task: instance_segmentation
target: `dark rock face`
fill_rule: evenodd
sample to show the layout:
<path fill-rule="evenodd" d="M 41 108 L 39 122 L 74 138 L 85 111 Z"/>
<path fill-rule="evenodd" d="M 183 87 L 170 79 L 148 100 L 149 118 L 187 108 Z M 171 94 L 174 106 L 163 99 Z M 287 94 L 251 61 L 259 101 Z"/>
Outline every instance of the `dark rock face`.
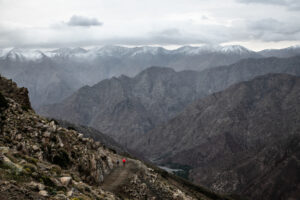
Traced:
<path fill-rule="evenodd" d="M 2 94 L 3 95 L 13 99 L 18 103 L 25 109 L 31 109 L 31 106 L 28 95 L 28 90 L 25 88 L 18 88 L 15 82 L 12 81 L 0 76 L 0 91 Z"/>
<path fill-rule="evenodd" d="M 134 147 L 135 141 L 149 131 L 158 125 L 165 122 L 174 117 L 180 112 L 189 104 L 198 99 L 206 96 L 215 92 L 223 90 L 232 84 L 251 79 L 257 76 L 269 73 L 287 73 L 296 75 L 300 75 L 300 57 L 294 57 L 283 59 L 274 58 L 254 59 L 248 59 L 229 66 L 225 66 L 199 72 L 189 71 L 176 72 L 172 69 L 157 67 L 152 67 L 142 72 L 133 78 L 123 76 L 102 81 L 91 87 L 86 86 L 80 89 L 61 103 L 42 107 L 37 111 L 43 115 L 66 120 L 76 123 L 93 127 L 111 136 L 118 142 L 130 148 Z"/>
<path fill-rule="evenodd" d="M 300 78 L 284 74 L 269 74 L 249 81 L 234 85 L 221 92 L 213 94 L 192 104 L 179 115 L 163 125 L 155 129 L 141 138 L 135 149 L 140 150 L 148 158 L 162 164 L 172 165 L 176 164 L 187 165 L 193 168 L 190 172 L 190 179 L 199 184 L 205 185 L 217 191 L 242 194 L 247 196 L 251 199 L 273 199 L 296 199 L 300 192 L 299 188 L 300 184 L 300 148 L 299 144 L 300 132 Z"/>

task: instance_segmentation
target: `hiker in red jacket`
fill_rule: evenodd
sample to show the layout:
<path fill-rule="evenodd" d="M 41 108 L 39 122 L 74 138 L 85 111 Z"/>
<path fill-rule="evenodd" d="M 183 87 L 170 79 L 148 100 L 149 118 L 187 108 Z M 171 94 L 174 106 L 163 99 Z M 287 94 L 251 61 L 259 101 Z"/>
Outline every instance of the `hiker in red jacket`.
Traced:
<path fill-rule="evenodd" d="M 124 157 L 122 161 L 123 163 L 124 168 L 125 167 L 126 161 L 126 159 Z"/>

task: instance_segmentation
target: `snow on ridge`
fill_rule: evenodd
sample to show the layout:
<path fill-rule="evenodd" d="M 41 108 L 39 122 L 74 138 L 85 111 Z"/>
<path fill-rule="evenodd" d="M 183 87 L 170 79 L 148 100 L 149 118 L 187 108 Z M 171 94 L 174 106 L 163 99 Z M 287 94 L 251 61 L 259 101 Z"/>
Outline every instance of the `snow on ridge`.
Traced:
<path fill-rule="evenodd" d="M 131 56 L 136 56 L 142 54 L 152 54 L 150 55 L 164 54 L 168 53 L 168 50 L 165 49 L 161 47 L 145 46 L 141 46 L 143 47 L 135 47 L 136 51 L 133 52 Z"/>
<path fill-rule="evenodd" d="M 11 59 L 18 59 L 37 60 L 43 58 L 44 56 L 52 58 L 53 57 L 57 57 L 85 59 L 92 59 L 98 57 L 133 57 L 144 54 L 157 55 L 161 54 L 168 55 L 178 54 L 189 55 L 200 55 L 206 53 L 213 53 L 236 54 L 240 54 L 253 52 L 242 46 L 236 45 L 229 45 L 225 46 L 215 45 L 189 46 L 183 46 L 173 50 L 169 50 L 162 47 L 153 46 L 129 47 L 117 46 L 111 45 L 107 45 L 109 46 L 96 47 L 89 49 L 85 49 L 80 47 L 72 48 L 61 48 L 53 50 L 44 50 L 22 49 L 12 48 L 14 49 L 0 49 L 0 58 L 8 57 Z"/>
<path fill-rule="evenodd" d="M 237 53 L 241 54 L 242 53 L 247 53 L 251 51 L 246 48 L 242 46 L 238 45 L 225 45 L 227 46 L 222 46 L 221 49 L 222 52 L 229 53 Z"/>
<path fill-rule="evenodd" d="M 229 45 L 225 46 L 215 45 L 204 45 L 202 46 L 197 47 L 191 46 L 184 46 L 177 49 L 172 52 L 177 53 L 181 53 L 189 55 L 198 55 L 204 53 L 234 53 L 238 54 L 247 53 L 251 52 L 251 51 L 244 47 L 239 45 Z"/>
<path fill-rule="evenodd" d="M 2 49 L 0 52 L 0 57 L 3 59 L 8 58 L 6 59 L 16 60 L 20 59 L 21 60 L 36 60 L 41 59 L 44 55 L 42 51 L 33 49 L 25 49 L 14 48 L 10 49 Z"/>

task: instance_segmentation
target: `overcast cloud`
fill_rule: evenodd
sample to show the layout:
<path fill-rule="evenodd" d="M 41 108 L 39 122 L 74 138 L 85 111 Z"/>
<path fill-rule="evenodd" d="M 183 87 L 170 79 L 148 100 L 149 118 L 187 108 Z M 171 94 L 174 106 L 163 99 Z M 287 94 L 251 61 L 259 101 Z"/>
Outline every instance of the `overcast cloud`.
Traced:
<path fill-rule="evenodd" d="M 95 18 L 90 18 L 82 16 L 73 15 L 67 23 L 67 25 L 72 26 L 83 26 L 87 27 L 94 26 L 102 26 L 102 22 L 99 21 Z"/>
<path fill-rule="evenodd" d="M 125 1 L 121 0 L 50 0 L 0 0 L 0 48 L 9 47 L 27 47 L 38 48 L 43 47 L 48 48 L 65 47 L 109 45 L 160 45 L 165 46 L 211 44 L 240 44 L 255 50 L 267 48 L 279 48 L 300 44 L 300 25 L 299 21 L 300 15 L 300 1 L 296 0 L 209 0 L 163 0 L 129 0 Z"/>
<path fill-rule="evenodd" d="M 238 2 L 244 3 L 248 3 L 265 4 L 270 4 L 284 6 L 291 10 L 296 10 L 300 9 L 300 1 L 298 0 L 238 0 Z"/>

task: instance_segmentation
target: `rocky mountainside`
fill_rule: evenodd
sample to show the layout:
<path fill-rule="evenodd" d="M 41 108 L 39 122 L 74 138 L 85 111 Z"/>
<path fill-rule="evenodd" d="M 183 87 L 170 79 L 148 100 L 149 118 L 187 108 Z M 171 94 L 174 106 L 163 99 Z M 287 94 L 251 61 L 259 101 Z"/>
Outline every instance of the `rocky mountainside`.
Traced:
<path fill-rule="evenodd" d="M 244 58 L 257 57 L 261 57 L 260 55 L 241 46 L 225 46 L 183 47 L 176 50 L 169 50 L 159 47 L 142 47 L 130 48 L 115 46 L 107 46 L 103 47 L 86 50 L 81 48 L 63 48 L 51 51 L 45 51 L 26 49 L 22 49 L 0 50 L 0 70 L 1 74 L 16 81 L 19 85 L 28 88 L 31 101 L 34 109 L 41 105 L 59 102 L 84 85 L 92 85 L 97 83 L 102 80 L 123 74 L 129 76 L 133 76 L 145 69 L 151 66 L 164 66 L 179 70 L 193 69 L 199 71 L 204 69 L 227 64 L 231 64 Z"/>
<path fill-rule="evenodd" d="M 300 195 L 300 97 L 300 77 L 283 74 L 268 74 L 249 81 L 236 84 L 221 92 L 215 93 L 201 100 L 197 101 L 184 110 L 181 114 L 142 137 L 135 148 L 141 152 L 148 158 L 160 164 L 164 164 L 168 166 L 180 166 L 190 169 L 189 174 L 190 179 L 199 184 L 204 185 L 216 191 L 229 192 L 241 194 L 251 199 L 256 200 L 298 199 Z"/>
<path fill-rule="evenodd" d="M 246 59 L 232 65 L 218 67 L 200 72 L 192 71 L 188 71 L 176 72 L 172 69 L 157 67 L 152 67 L 145 70 L 132 78 L 125 76 L 104 80 L 91 87 L 87 86 L 80 89 L 61 103 L 42 107 L 37 111 L 43 115 L 66 120 L 75 123 L 93 127 L 111 136 L 118 142 L 130 148 L 134 146 L 135 141 L 149 131 L 158 125 L 165 122 L 174 117 L 180 112 L 189 104 L 198 99 L 206 96 L 215 92 L 223 90 L 232 84 L 251 79 L 257 76 L 269 73 L 287 73 L 296 75 L 300 75 L 300 57 L 278 59 L 280 58 Z"/>
<path fill-rule="evenodd" d="M 35 114 L 34 111 L 26 107 L 20 99 L 28 99 L 26 93 L 20 94 L 15 87 L 15 83 L 11 84 L 9 80 L 2 78 L 1 83 L 7 82 L 5 90 L 1 86 L 0 95 L 0 131 L 0 199 L 50 199 L 63 200 L 70 199 L 74 200 L 81 199 L 198 199 L 215 199 L 224 200 L 229 198 L 223 197 L 204 189 L 183 181 L 170 175 L 163 171 L 147 166 L 138 160 L 127 158 L 127 165 L 124 167 L 118 166 L 117 161 L 124 157 L 109 149 L 105 148 L 101 142 L 88 138 L 83 137 L 83 134 L 60 127 L 54 121 L 50 121 Z M 8 96 L 5 91 L 12 91 Z"/>
<path fill-rule="evenodd" d="M 102 144 L 106 147 L 115 151 L 120 154 L 123 154 L 128 153 L 128 150 L 114 140 L 114 139 L 107 135 L 93 128 L 79 125 L 77 124 L 73 124 L 69 122 L 61 120 L 55 120 L 57 119 L 53 120 L 60 126 L 67 129 L 72 130 L 74 130 L 83 134 L 84 137 L 88 137 L 93 139 L 96 141 L 101 141 Z"/>

